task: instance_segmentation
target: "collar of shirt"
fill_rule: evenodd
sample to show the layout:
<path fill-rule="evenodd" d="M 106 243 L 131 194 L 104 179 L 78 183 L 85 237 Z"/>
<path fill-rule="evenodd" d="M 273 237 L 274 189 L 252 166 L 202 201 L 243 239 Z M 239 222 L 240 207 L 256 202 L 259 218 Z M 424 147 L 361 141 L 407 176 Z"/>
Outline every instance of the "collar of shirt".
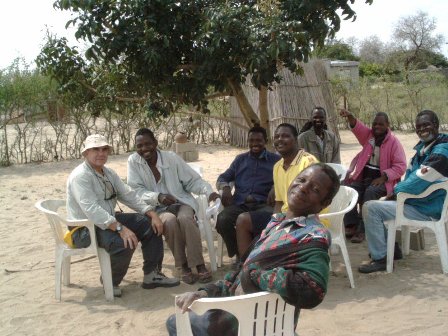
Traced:
<path fill-rule="evenodd" d="M 257 159 L 263 159 L 267 160 L 267 155 L 268 157 L 267 151 L 265 148 L 261 154 L 257 157 L 257 156 L 252 155 L 250 151 L 248 153 L 249 157 L 251 157 Z"/>
<path fill-rule="evenodd" d="M 305 150 L 301 149 L 300 149 L 297 154 L 295 158 L 292 161 L 290 165 L 290 166 L 297 165 L 298 165 L 302 157 L 302 156 L 305 152 Z"/>
<path fill-rule="evenodd" d="M 272 220 L 277 222 L 279 225 L 280 223 L 279 228 L 283 227 L 288 224 L 292 222 L 296 225 L 300 227 L 305 227 L 306 225 L 307 220 L 314 220 L 318 221 L 317 218 L 318 218 L 316 214 L 312 214 L 308 216 L 303 216 L 295 217 L 290 219 L 286 219 L 286 214 L 284 213 L 276 213 L 278 214 L 273 214 L 272 219 Z"/>

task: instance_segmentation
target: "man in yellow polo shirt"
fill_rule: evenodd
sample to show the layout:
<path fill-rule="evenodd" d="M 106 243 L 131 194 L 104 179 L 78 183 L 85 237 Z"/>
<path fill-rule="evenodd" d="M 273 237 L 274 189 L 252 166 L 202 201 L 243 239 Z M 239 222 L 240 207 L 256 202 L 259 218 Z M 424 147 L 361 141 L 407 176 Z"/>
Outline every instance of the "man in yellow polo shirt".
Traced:
<path fill-rule="evenodd" d="M 279 154 L 283 157 L 275 164 L 273 169 L 275 196 L 275 202 L 274 213 L 286 212 L 288 208 L 287 199 L 287 191 L 291 183 L 299 173 L 311 164 L 319 162 L 316 157 L 302 149 L 299 148 L 297 140 L 298 134 L 297 130 L 293 125 L 286 123 L 278 125 L 274 135 L 274 145 Z"/>
<path fill-rule="evenodd" d="M 282 157 L 274 166 L 273 171 L 275 198 L 274 213 L 285 212 L 288 210 L 287 197 L 287 191 L 291 183 L 298 174 L 307 167 L 314 163 L 320 162 L 311 154 L 306 152 L 298 147 L 298 132 L 295 126 L 288 123 L 282 123 L 277 128 L 274 134 L 274 146 L 276 150 Z M 254 237 L 258 236 L 270 221 L 272 213 L 264 211 L 253 211 L 240 214 L 236 222 L 237 242 L 239 255 L 242 256 L 253 241 Z"/>

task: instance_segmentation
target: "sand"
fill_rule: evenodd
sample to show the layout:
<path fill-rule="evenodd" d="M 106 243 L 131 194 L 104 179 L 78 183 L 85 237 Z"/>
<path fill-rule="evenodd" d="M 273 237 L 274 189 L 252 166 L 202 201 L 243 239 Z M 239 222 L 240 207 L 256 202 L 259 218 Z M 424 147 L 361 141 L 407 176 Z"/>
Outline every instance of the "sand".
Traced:
<path fill-rule="evenodd" d="M 106 302 L 99 280 L 99 267 L 96 258 L 71 265 L 71 286 L 62 286 L 62 302 L 57 302 L 54 297 L 54 242 L 46 218 L 34 208 L 34 203 L 41 199 L 65 199 L 65 185 L 68 174 L 82 160 L 73 160 L 53 163 L 20 165 L 0 169 L 0 207 L 2 211 L 0 223 L 0 285 L 0 335 L 166 335 L 165 319 L 174 312 L 173 303 L 175 294 L 197 289 L 197 285 L 182 284 L 177 288 L 145 290 L 140 287 L 142 258 L 140 250 L 135 253 L 130 269 L 122 285 L 123 296 L 112 303 Z M 355 289 L 350 289 L 341 255 L 332 256 L 333 271 L 330 278 L 328 293 L 323 303 L 315 309 L 302 311 L 297 331 L 302 335 L 448 335 L 448 277 L 442 274 L 438 250 L 433 233 L 425 231 L 426 249 L 421 251 L 413 251 L 403 260 L 396 262 L 394 271 L 391 275 L 384 272 L 368 275 L 357 273 L 357 266 L 368 259 L 367 243 L 355 244 L 347 242 L 356 285 Z M 199 163 L 205 170 L 205 179 L 214 185 L 216 178 L 230 163 L 235 155 L 243 151 L 229 146 L 200 145 Z M 347 165 L 360 148 L 350 131 L 342 131 L 342 162 Z M 120 176 L 125 177 L 127 155 L 111 156 L 108 165 L 117 171 Z M 412 154 L 412 148 L 417 140 L 415 134 L 399 134 L 409 159 Z M 167 275 L 176 275 L 172 256 L 169 250 L 165 248 L 164 271 Z M 219 279 L 230 267 L 230 260 L 224 257 L 224 266 L 214 275 Z"/>

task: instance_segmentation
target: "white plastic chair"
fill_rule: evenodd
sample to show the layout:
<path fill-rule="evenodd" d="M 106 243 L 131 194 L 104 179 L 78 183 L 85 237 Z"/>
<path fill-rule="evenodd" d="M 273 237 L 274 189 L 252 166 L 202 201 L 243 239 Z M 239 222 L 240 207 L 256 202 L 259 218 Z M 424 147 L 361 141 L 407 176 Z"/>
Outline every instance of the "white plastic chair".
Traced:
<path fill-rule="evenodd" d="M 386 221 L 385 223 L 388 227 L 387 248 L 387 272 L 389 273 L 393 272 L 394 249 L 397 228 L 401 227 L 402 246 L 403 254 L 408 256 L 409 252 L 410 238 L 410 227 L 431 229 L 435 234 L 439 250 L 443 273 L 448 275 L 448 259 L 447 236 L 447 229 L 446 227 L 448 218 L 447 214 L 448 204 L 448 181 L 434 184 L 429 187 L 422 193 L 418 195 L 414 195 L 402 192 L 397 194 L 397 207 L 395 220 Z M 439 220 L 421 221 L 411 219 L 404 217 L 404 204 L 406 200 L 412 198 L 416 199 L 426 197 L 436 190 L 443 189 L 446 191 L 446 196 L 443 205 L 441 217 Z"/>
<path fill-rule="evenodd" d="M 341 164 L 335 163 L 327 163 L 325 164 L 331 167 L 335 170 L 337 174 L 340 179 L 340 181 L 344 181 L 346 176 L 347 170 L 347 168 Z"/>
<path fill-rule="evenodd" d="M 204 298 L 194 301 L 189 308 L 197 314 L 202 315 L 208 310 L 213 309 L 220 309 L 231 313 L 238 319 L 239 325 L 238 335 L 244 336 L 249 335 L 253 336 L 264 335 L 274 336 L 279 335 L 290 336 L 294 335 L 294 307 L 286 303 L 278 294 L 266 292 L 257 293 L 223 298 Z M 182 313 L 175 303 L 177 336 L 192 336 L 192 332 L 188 313 Z"/>
<path fill-rule="evenodd" d="M 218 247 L 215 249 L 213 230 L 216 224 L 216 219 L 221 206 L 221 200 L 217 199 L 210 207 L 206 195 L 194 195 L 199 205 L 199 210 L 197 216 L 198 220 L 198 224 L 200 228 L 202 236 L 206 241 L 209 254 L 211 269 L 214 273 L 222 264 L 222 237 L 220 241 L 218 234 Z M 187 163 L 192 168 L 202 177 L 203 175 L 203 170 L 201 166 L 193 163 Z"/>
<path fill-rule="evenodd" d="M 345 231 L 343 221 L 344 215 L 356 206 L 358 198 L 358 192 L 352 188 L 345 186 L 341 186 L 328 208 L 329 212 L 328 213 L 319 215 L 319 219 L 329 219 L 332 245 L 337 245 L 340 247 L 350 282 L 351 288 L 355 288 L 354 280 L 347 248 L 345 240 Z"/>
<path fill-rule="evenodd" d="M 57 300 L 61 301 L 61 283 L 67 286 L 70 284 L 70 267 L 71 256 L 78 255 L 93 254 L 97 256 L 100 264 L 101 272 L 106 299 L 109 301 L 114 301 L 113 290 L 112 275 L 110 257 L 106 250 L 97 246 L 94 224 L 88 220 L 67 220 L 62 218 L 57 212 L 58 208 L 65 206 L 66 200 L 40 200 L 34 206 L 45 214 L 51 226 L 56 245 L 55 248 L 55 296 Z M 91 243 L 89 247 L 85 248 L 71 248 L 64 242 L 63 238 L 68 226 L 83 226 L 87 227 L 90 233 Z"/>

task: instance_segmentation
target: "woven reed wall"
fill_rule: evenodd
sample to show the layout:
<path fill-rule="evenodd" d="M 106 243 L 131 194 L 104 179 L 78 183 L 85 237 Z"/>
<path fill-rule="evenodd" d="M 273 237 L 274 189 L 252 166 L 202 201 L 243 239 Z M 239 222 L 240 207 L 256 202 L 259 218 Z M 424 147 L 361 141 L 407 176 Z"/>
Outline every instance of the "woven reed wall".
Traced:
<path fill-rule="evenodd" d="M 301 64 L 304 70 L 303 76 L 292 74 L 289 70 L 285 69 L 280 71 L 282 78 L 281 82 L 273 85 L 272 90 L 268 91 L 268 105 L 271 135 L 273 134 L 277 126 L 283 122 L 287 122 L 296 126 L 299 130 L 310 118 L 313 107 L 317 106 L 321 106 L 325 108 L 327 112 L 327 123 L 329 128 L 339 136 L 337 128 L 337 117 L 333 100 L 325 61 L 317 60 L 311 60 L 310 62 Z M 231 125 L 230 132 L 230 141 L 232 145 L 243 147 L 247 147 L 247 131 Z M 258 91 L 248 79 L 242 87 L 248 99 L 254 110 L 258 115 Z M 247 125 L 242 116 L 241 112 L 235 99 L 231 96 L 230 103 L 230 117 L 242 124 Z"/>

